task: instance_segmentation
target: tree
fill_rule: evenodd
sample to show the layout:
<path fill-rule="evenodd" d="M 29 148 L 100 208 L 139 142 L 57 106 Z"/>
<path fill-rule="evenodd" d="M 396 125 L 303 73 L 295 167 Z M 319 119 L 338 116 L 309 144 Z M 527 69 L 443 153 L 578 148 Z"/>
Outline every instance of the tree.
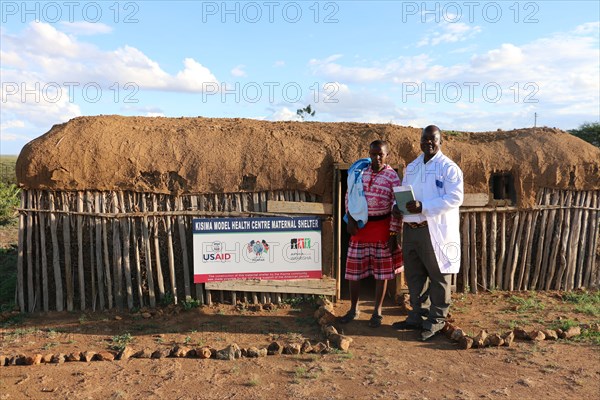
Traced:
<path fill-rule="evenodd" d="M 579 126 L 579 128 L 577 129 L 568 130 L 569 133 L 597 147 L 600 147 L 600 123 L 596 122 L 592 123 L 586 122 Z"/>
<path fill-rule="evenodd" d="M 299 118 L 304 122 L 305 116 L 309 116 L 314 117 L 314 116 L 316 112 L 317 111 L 312 109 L 310 103 L 307 107 L 303 108 L 297 110 L 297 114 Z"/>

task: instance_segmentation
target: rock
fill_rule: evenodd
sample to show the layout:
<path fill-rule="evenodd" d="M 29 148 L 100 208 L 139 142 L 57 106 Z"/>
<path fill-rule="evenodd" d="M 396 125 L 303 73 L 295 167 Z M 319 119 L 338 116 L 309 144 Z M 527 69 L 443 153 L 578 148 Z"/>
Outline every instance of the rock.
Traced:
<path fill-rule="evenodd" d="M 122 317 L 121 317 L 117 315 L 117 316 L 114 317 L 114 319 L 118 321 L 122 320 Z"/>
<path fill-rule="evenodd" d="M 154 359 L 158 359 L 165 358 L 169 356 L 170 352 L 168 349 L 159 349 L 152 352 L 152 353 L 150 358 Z"/>
<path fill-rule="evenodd" d="M 461 337 L 465 336 L 465 334 L 462 329 L 458 328 L 455 328 L 452 332 L 450 339 L 456 341 L 460 340 Z"/>
<path fill-rule="evenodd" d="M 65 362 L 65 355 L 61 353 L 58 353 L 53 355 L 50 362 L 52 363 L 61 364 Z"/>
<path fill-rule="evenodd" d="M 273 304 L 271 303 L 267 303 L 262 306 L 263 310 L 266 310 L 271 311 L 276 309 L 277 307 Z"/>
<path fill-rule="evenodd" d="M 136 358 L 142 358 L 146 359 L 151 358 L 152 354 L 152 352 L 150 349 L 146 348 L 144 349 L 139 351 L 133 354 L 133 357 Z"/>
<path fill-rule="evenodd" d="M 198 358 L 203 359 L 207 359 L 211 357 L 211 349 L 207 346 L 203 346 L 205 347 L 196 348 L 195 351 L 195 356 Z"/>
<path fill-rule="evenodd" d="M 250 311 L 255 312 L 260 312 L 262 310 L 262 306 L 259 304 L 253 304 L 248 307 L 249 312 Z"/>
<path fill-rule="evenodd" d="M 319 307 L 315 312 L 314 314 L 314 318 L 318 321 L 326 312 L 327 311 L 323 308 L 325 307 Z"/>
<path fill-rule="evenodd" d="M 247 349 L 245 348 L 240 348 L 241 352 L 241 356 L 244 357 L 248 357 L 247 353 Z"/>
<path fill-rule="evenodd" d="M 220 360 L 233 360 L 241 357 L 241 352 L 238 345 L 234 343 L 221 350 L 216 351 L 216 358 Z"/>
<path fill-rule="evenodd" d="M 473 345 L 474 341 L 471 337 L 464 335 L 458 340 L 459 348 L 465 350 L 466 350 L 470 349 Z"/>
<path fill-rule="evenodd" d="M 301 349 L 301 353 L 308 353 L 312 352 L 312 346 L 310 342 L 311 341 L 305 340 L 302 344 Z"/>
<path fill-rule="evenodd" d="M 259 349 L 258 353 L 258 357 L 266 357 L 268 354 L 268 352 L 266 348 L 263 348 Z"/>
<path fill-rule="evenodd" d="M 545 334 L 542 331 L 538 330 L 532 330 L 528 335 L 530 340 L 537 341 L 544 341 L 546 337 L 545 338 Z"/>
<path fill-rule="evenodd" d="M 142 318 L 147 319 L 151 318 L 152 316 L 151 314 L 147 312 L 144 312 L 141 314 Z"/>
<path fill-rule="evenodd" d="M 130 358 L 134 355 L 135 352 L 134 351 L 131 347 L 127 346 L 123 348 L 123 349 L 119 354 L 117 358 L 119 360 L 126 360 Z"/>
<path fill-rule="evenodd" d="M 495 334 L 489 335 L 486 339 L 487 345 L 497 347 L 503 345 L 504 341 L 504 339 L 497 333 L 493 333 Z"/>
<path fill-rule="evenodd" d="M 0 355 L 0 367 L 5 366 L 8 364 L 8 357 L 4 356 L 5 355 Z"/>
<path fill-rule="evenodd" d="M 480 348 L 486 347 L 485 346 L 485 339 L 486 339 L 488 335 L 486 330 L 481 330 L 479 334 L 473 338 L 474 344 L 473 342 L 473 347 Z"/>
<path fill-rule="evenodd" d="M 192 350 L 189 347 L 176 345 L 172 348 L 169 355 L 172 357 L 176 357 L 180 358 L 187 357 L 189 352 Z"/>
<path fill-rule="evenodd" d="M 259 352 L 258 348 L 252 346 L 247 349 L 246 356 L 249 358 L 258 358 L 259 356 Z"/>
<path fill-rule="evenodd" d="M 320 342 L 313 346 L 312 347 L 312 352 L 317 354 L 326 353 L 328 350 L 328 346 L 322 342 Z"/>
<path fill-rule="evenodd" d="M 26 356 L 24 360 L 24 365 L 37 365 L 41 363 L 42 355 L 40 354 L 36 354 L 32 356 Z"/>
<path fill-rule="evenodd" d="M 334 334 L 328 337 L 331 343 L 334 347 L 344 351 L 346 351 L 349 349 L 351 342 L 352 344 L 353 339 L 347 336 L 338 334 Z"/>
<path fill-rule="evenodd" d="M 278 355 L 282 353 L 283 349 L 283 347 L 279 342 L 275 341 L 274 341 L 267 347 L 268 355 Z"/>
<path fill-rule="evenodd" d="M 301 348 L 301 344 L 297 343 L 292 343 L 290 344 L 286 344 L 283 349 L 283 354 L 289 354 L 293 355 L 300 354 Z"/>
<path fill-rule="evenodd" d="M 336 316 L 332 313 L 327 311 L 326 310 L 324 314 L 318 321 L 320 325 L 329 325 L 333 324 L 336 320 Z"/>
<path fill-rule="evenodd" d="M 43 355 L 42 359 L 42 363 L 50 363 L 52 359 L 53 354 L 46 354 L 44 355 Z"/>
<path fill-rule="evenodd" d="M 114 361 L 115 357 L 115 356 L 112 352 L 106 351 L 101 351 L 97 353 L 96 358 L 99 361 Z"/>
<path fill-rule="evenodd" d="M 513 343 L 515 335 L 514 336 L 514 331 L 511 331 L 507 332 L 501 336 L 504 341 L 503 346 L 509 347 Z"/>
<path fill-rule="evenodd" d="M 529 340 L 529 336 L 527 332 L 524 329 L 520 328 L 515 328 L 514 330 L 513 328 L 514 337 L 515 339 L 528 340 Z"/>
<path fill-rule="evenodd" d="M 323 333 L 328 339 L 330 335 L 338 334 L 338 332 L 334 326 L 332 325 L 323 325 L 322 328 Z"/>
<path fill-rule="evenodd" d="M 543 331 L 545 335 L 545 340 L 556 340 L 558 339 L 558 335 L 556 331 L 551 329 L 547 329 Z"/>
<path fill-rule="evenodd" d="M 65 361 L 70 362 L 80 361 L 81 358 L 79 353 L 70 353 L 65 357 Z"/>
<path fill-rule="evenodd" d="M 581 328 L 578 326 L 573 326 L 564 331 L 563 335 L 564 336 L 560 338 L 568 339 L 573 337 L 578 336 L 581 334 Z"/>

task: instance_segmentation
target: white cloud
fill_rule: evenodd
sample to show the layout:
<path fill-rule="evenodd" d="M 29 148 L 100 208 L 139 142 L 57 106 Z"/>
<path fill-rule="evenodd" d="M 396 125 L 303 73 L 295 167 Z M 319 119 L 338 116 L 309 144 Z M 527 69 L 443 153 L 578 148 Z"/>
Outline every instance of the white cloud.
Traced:
<path fill-rule="evenodd" d="M 270 116 L 267 117 L 268 120 L 277 121 L 298 121 L 299 119 L 298 115 L 293 111 L 289 109 L 286 107 L 281 107 L 273 112 Z"/>
<path fill-rule="evenodd" d="M 284 67 L 285 65 L 285 61 L 279 60 L 275 62 L 273 66 L 276 68 Z"/>
<path fill-rule="evenodd" d="M 113 28 L 110 26 L 100 22 L 93 23 L 85 21 L 76 21 L 72 22 L 64 21 L 60 22 L 62 28 L 67 32 L 76 35 L 87 35 L 106 34 L 112 32 Z"/>
<path fill-rule="evenodd" d="M 148 117 L 165 117 L 165 114 L 160 112 L 147 112 L 145 115 Z"/>
<path fill-rule="evenodd" d="M 24 121 L 20 120 L 11 120 L 6 122 L 0 123 L 0 129 L 3 130 L 14 128 L 21 128 L 25 127 L 25 125 Z"/>
<path fill-rule="evenodd" d="M 461 42 L 471 38 L 482 31 L 480 26 L 470 26 L 465 23 L 459 22 L 453 23 L 443 22 L 437 25 L 441 27 L 438 31 L 434 31 L 424 37 L 417 43 L 417 47 L 428 46 L 436 46 L 440 44 Z"/>
<path fill-rule="evenodd" d="M 244 77 L 247 75 L 245 71 L 244 72 L 245 65 L 238 65 L 231 70 L 231 75 L 235 77 Z"/>

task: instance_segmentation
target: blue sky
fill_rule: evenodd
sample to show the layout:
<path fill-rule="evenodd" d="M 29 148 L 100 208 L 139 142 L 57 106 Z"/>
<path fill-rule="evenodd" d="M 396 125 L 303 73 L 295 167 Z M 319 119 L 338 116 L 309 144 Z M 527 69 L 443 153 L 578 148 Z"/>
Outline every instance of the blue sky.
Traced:
<path fill-rule="evenodd" d="M 372 1 L 167 1 L 105 1 L 40 2 L 2 1 L 1 8 L 0 53 L 2 96 L 0 154 L 17 154 L 25 143 L 49 130 L 51 126 L 81 115 L 111 114 L 178 117 L 182 116 L 233 117 L 273 120 L 294 120 L 297 109 L 311 104 L 316 111 L 314 120 L 391 123 L 407 126 L 421 126 L 434 123 L 447 130 L 485 131 L 533 126 L 536 113 L 537 124 L 568 129 L 600 119 L 600 10 L 598 1 L 466 1 L 448 2 Z"/>

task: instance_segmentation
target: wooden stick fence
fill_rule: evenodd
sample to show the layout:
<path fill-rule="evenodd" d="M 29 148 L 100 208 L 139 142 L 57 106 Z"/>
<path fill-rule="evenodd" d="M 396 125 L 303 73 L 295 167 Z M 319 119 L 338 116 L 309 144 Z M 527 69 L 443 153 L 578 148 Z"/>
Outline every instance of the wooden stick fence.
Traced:
<path fill-rule="evenodd" d="M 462 290 L 475 293 L 479 290 L 572 290 L 582 288 L 598 288 L 600 284 L 600 275 L 597 261 L 600 256 L 598 248 L 600 224 L 599 220 L 600 200 L 599 191 L 569 191 L 553 189 L 543 189 L 538 195 L 536 206 L 528 210 L 493 208 L 461 209 L 462 266 L 458 282 L 462 282 Z"/>
<path fill-rule="evenodd" d="M 250 300 L 256 302 L 280 302 L 297 294 L 235 292 L 220 290 L 213 293 L 204 289 L 204 284 L 193 284 L 192 235 L 192 217 L 234 217 L 258 215 L 276 215 L 267 211 L 267 200 L 321 202 L 320 198 L 308 193 L 293 191 L 172 196 L 149 193 L 117 192 L 54 192 L 23 189 L 19 220 L 19 244 L 17 266 L 17 301 L 22 311 L 72 310 L 153 307 L 159 302 L 175 302 L 197 300 L 202 304 L 211 302 L 214 295 L 221 301 Z M 331 276 L 331 272 L 325 269 L 324 273 Z"/>

